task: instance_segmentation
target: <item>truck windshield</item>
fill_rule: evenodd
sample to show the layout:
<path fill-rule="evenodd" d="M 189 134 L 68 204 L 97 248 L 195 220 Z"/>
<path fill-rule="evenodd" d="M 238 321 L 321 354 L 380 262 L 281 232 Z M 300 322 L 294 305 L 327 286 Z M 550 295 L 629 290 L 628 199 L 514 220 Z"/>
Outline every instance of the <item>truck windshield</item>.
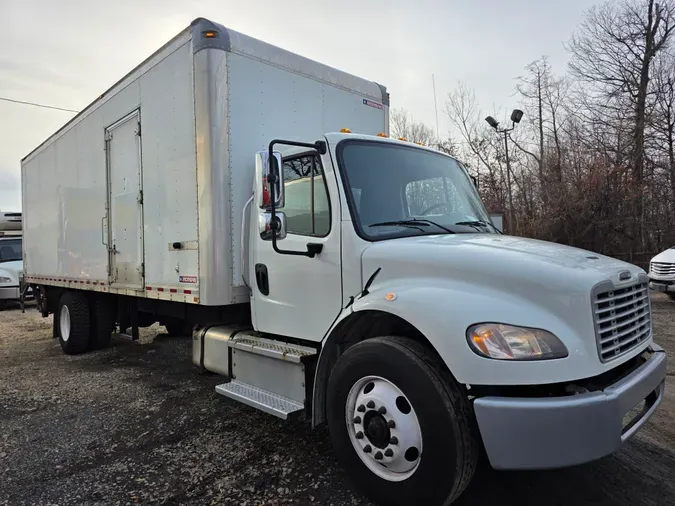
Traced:
<path fill-rule="evenodd" d="M 355 225 L 360 236 L 368 240 L 377 240 L 418 235 L 458 233 L 497 233 L 470 179 L 457 161 L 450 157 L 423 149 L 382 142 L 351 140 L 340 143 L 338 150 L 338 160 L 346 188 Z"/>
<path fill-rule="evenodd" d="M 0 241 L 0 262 L 17 261 L 22 259 L 22 239 L 4 239 Z"/>

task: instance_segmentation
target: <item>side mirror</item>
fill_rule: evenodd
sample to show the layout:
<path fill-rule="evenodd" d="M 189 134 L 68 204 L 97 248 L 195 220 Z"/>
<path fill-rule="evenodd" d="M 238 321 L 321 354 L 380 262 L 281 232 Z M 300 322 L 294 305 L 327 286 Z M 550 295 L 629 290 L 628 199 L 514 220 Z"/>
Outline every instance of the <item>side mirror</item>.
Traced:
<path fill-rule="evenodd" d="M 261 239 L 267 241 L 271 241 L 276 229 L 276 239 L 279 240 L 286 238 L 286 218 L 284 213 L 277 211 L 275 213 L 275 223 L 272 222 L 272 216 L 270 212 L 263 212 L 259 213 L 259 231 Z"/>
<path fill-rule="evenodd" d="M 268 151 L 259 151 L 256 156 L 255 189 L 258 207 L 262 209 L 267 209 L 271 206 L 270 197 L 272 192 L 268 180 L 271 166 Z M 284 204 L 284 184 L 283 165 L 281 153 L 275 151 L 271 162 L 274 166 L 278 177 L 275 186 L 275 208 L 281 208 Z"/>

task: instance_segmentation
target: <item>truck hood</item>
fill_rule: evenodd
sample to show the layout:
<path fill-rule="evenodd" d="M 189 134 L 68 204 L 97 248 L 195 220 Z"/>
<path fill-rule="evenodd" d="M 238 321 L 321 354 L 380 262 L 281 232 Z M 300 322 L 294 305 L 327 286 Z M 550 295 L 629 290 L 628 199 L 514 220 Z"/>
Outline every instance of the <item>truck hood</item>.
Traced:
<path fill-rule="evenodd" d="M 675 263 L 675 246 L 662 252 L 657 255 L 651 259 L 651 262 L 671 263 Z"/>
<path fill-rule="evenodd" d="M 374 295 L 365 299 L 364 306 L 392 312 L 407 321 L 428 338 L 460 382 L 479 385 L 530 384 L 556 383 L 597 376 L 635 356 L 652 341 L 647 340 L 616 360 L 600 362 L 594 316 L 594 289 L 603 292 L 647 282 L 647 276 L 642 269 L 630 264 L 580 249 L 536 240 L 500 235 L 476 234 L 451 234 L 446 235 L 413 237 L 380 242 L 368 246 L 362 257 L 362 277 L 367 280 L 377 269 L 381 269 L 370 290 Z M 566 346 L 570 356 L 562 360 L 519 362 L 483 359 L 471 351 L 464 341 L 467 327 L 481 322 L 494 322 L 547 330 L 557 336 Z"/>
<path fill-rule="evenodd" d="M 23 266 L 22 261 L 17 261 L 0 262 L 0 276 L 4 277 L 8 277 L 12 279 L 12 285 L 18 285 L 20 273 L 22 272 Z"/>
<path fill-rule="evenodd" d="M 374 270 L 381 266 L 383 277 L 431 277 L 439 281 L 444 278 L 465 282 L 471 285 L 483 285 L 510 293 L 537 294 L 563 291 L 569 294 L 584 294 L 588 302 L 590 288 L 600 282 L 610 280 L 616 284 L 636 281 L 643 270 L 631 264 L 581 249 L 543 241 L 502 235 L 472 234 L 443 235 L 412 237 L 378 242 L 367 248 L 363 255 L 363 276 L 366 280 Z M 630 278 L 625 280 L 626 271 L 630 272 Z"/>

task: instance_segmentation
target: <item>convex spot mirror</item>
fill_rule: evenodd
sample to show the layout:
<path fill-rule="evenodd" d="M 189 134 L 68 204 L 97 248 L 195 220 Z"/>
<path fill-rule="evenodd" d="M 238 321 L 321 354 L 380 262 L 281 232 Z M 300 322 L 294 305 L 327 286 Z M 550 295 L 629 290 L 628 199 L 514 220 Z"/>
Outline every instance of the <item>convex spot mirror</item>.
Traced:
<path fill-rule="evenodd" d="M 258 208 L 269 209 L 271 205 L 271 201 L 272 189 L 268 179 L 270 172 L 270 160 L 268 151 L 259 151 L 256 155 L 255 189 Z M 283 167 L 281 153 L 275 151 L 272 161 L 276 169 L 277 177 L 274 190 L 275 198 L 275 208 L 280 208 L 284 206 L 284 180 Z"/>
<path fill-rule="evenodd" d="M 271 241 L 276 228 L 276 239 L 279 240 L 286 238 L 286 217 L 284 213 L 276 211 L 275 214 L 275 220 L 276 226 L 273 226 L 272 215 L 270 212 L 263 212 L 259 214 L 259 231 L 261 239 L 267 241 Z"/>

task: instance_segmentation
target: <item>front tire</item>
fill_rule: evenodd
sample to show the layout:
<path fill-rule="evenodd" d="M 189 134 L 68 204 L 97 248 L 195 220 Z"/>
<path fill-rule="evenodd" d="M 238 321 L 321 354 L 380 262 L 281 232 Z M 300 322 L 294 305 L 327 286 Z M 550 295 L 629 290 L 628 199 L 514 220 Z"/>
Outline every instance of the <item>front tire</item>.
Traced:
<path fill-rule="evenodd" d="M 59 341 L 64 353 L 69 354 L 77 354 L 85 352 L 89 348 L 90 322 L 89 304 L 85 294 L 74 292 L 66 292 L 61 298 L 59 302 L 58 313 L 58 325 Z"/>
<path fill-rule="evenodd" d="M 469 402 L 461 388 L 431 351 L 416 342 L 401 337 L 379 337 L 361 342 L 348 349 L 338 360 L 330 376 L 327 392 L 327 418 L 335 452 L 355 483 L 376 503 L 396 505 L 422 504 L 426 506 L 447 505 L 456 500 L 468 485 L 475 471 L 479 453 L 479 445 Z"/>

